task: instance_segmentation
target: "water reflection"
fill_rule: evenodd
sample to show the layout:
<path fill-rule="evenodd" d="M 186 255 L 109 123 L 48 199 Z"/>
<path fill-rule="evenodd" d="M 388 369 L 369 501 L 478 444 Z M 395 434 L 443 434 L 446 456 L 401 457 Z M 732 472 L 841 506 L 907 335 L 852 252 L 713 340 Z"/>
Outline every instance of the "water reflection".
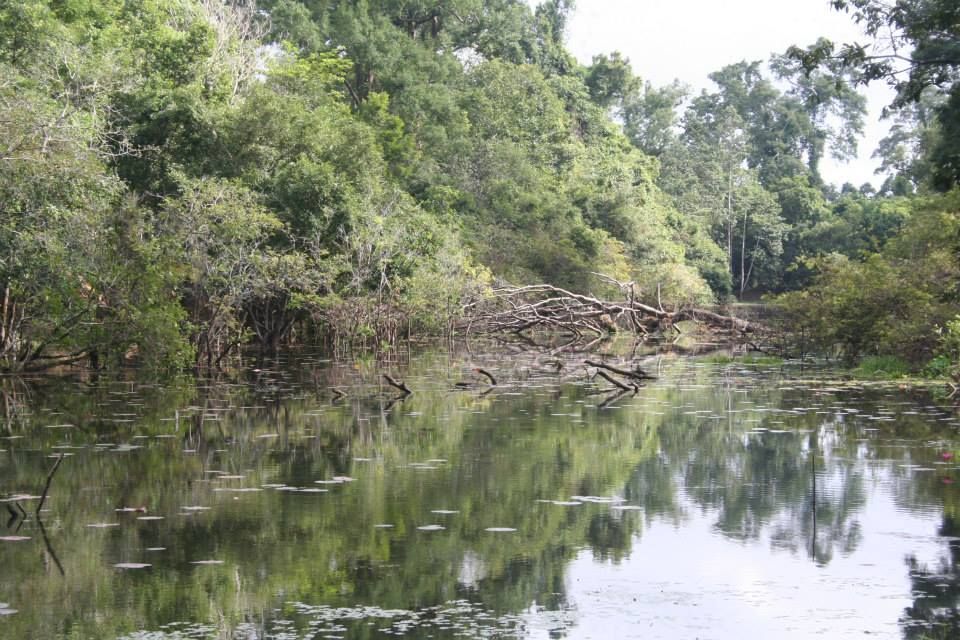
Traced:
<path fill-rule="evenodd" d="M 902 621 L 904 628 L 904 637 L 910 639 L 944 640 L 960 637 L 960 541 L 960 523 L 954 515 L 945 515 L 940 533 L 949 540 L 947 553 L 932 563 L 924 563 L 912 556 L 907 559 L 911 583 L 913 602 L 904 612 Z"/>
<path fill-rule="evenodd" d="M 563 367 L 543 366 L 539 359 L 473 353 L 337 363 L 303 356 L 266 364 L 231 378 L 160 385 L 130 381 L 4 380 L 5 415 L 0 488 L 12 515 L 41 489 L 54 454 L 66 455 L 41 519 L 16 517 L 0 534 L 29 540 L 0 540 L 0 610 L 8 637 L 278 637 L 590 637 L 595 610 L 618 622 L 625 638 L 664 621 L 679 636 L 695 635 L 698 604 L 759 602 L 775 611 L 779 590 L 817 583 L 820 590 L 842 593 L 864 577 L 883 582 L 854 588 L 849 601 L 869 603 L 846 622 L 863 633 L 881 612 L 885 627 L 909 637 L 952 637 L 957 625 L 958 582 L 955 529 L 957 465 L 940 454 L 951 449 L 957 422 L 951 415 L 893 392 L 798 378 L 789 370 L 719 366 L 677 359 L 660 362 L 660 380 L 606 404 L 577 357 L 566 355 Z M 739 567 L 780 565 L 783 573 L 755 584 L 745 576 L 702 573 L 724 558 L 738 558 Z M 807 637 L 823 621 L 786 614 L 777 637 Z M 477 364 L 499 373 L 497 388 L 455 388 Z M 736 613 L 709 618 L 713 637 L 739 637 Z M 383 370 L 395 371 L 416 393 L 402 398 L 379 378 Z M 662 565 L 676 571 L 660 586 L 636 578 Z M 671 615 L 650 608 L 671 592 Z M 768 592 L 743 591 L 740 578 Z"/>

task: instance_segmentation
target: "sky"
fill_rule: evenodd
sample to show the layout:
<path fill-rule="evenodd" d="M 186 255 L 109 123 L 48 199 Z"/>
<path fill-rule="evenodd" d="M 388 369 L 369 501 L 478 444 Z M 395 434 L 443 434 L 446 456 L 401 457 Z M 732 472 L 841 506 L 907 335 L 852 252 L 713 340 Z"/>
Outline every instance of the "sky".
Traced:
<path fill-rule="evenodd" d="M 781 53 L 792 44 L 806 46 L 822 36 L 838 43 L 867 40 L 846 14 L 831 10 L 828 0 L 577 0 L 575 11 L 568 25 L 566 45 L 582 64 L 589 64 L 595 54 L 619 51 L 628 57 L 636 74 L 657 86 L 668 84 L 675 78 L 699 91 L 714 88 L 707 75 L 727 65 L 742 60 L 768 60 L 772 53 Z M 892 93 L 885 85 L 876 83 L 867 89 L 869 112 L 866 119 L 866 136 L 860 145 L 858 159 L 843 164 L 826 157 L 820 167 L 826 181 L 839 185 L 847 181 L 857 185 L 870 181 L 877 187 L 883 178 L 873 174 L 877 161 L 870 156 L 889 127 L 889 122 L 880 120 L 881 109 L 892 100 Z"/>

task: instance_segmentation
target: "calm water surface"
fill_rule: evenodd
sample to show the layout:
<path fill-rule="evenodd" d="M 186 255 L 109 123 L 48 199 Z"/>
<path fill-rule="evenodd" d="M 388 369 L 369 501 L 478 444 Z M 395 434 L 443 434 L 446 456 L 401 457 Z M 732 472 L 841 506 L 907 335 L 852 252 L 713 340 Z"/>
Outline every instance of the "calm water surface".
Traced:
<path fill-rule="evenodd" d="M 0 638 L 258 639 L 369 638 L 659 638 L 960 637 L 960 466 L 949 454 L 960 447 L 957 417 L 894 388 L 844 384 L 798 368 L 711 364 L 697 359 L 665 358 L 645 361 L 660 377 L 635 393 L 612 398 L 587 376 L 582 356 L 566 356 L 558 373 L 552 358 L 525 353 L 473 354 L 431 353 L 394 361 L 334 363 L 313 356 L 290 357 L 219 379 L 172 385 L 81 379 L 1 380 L 5 417 L 0 430 Z M 39 521 L 33 515 L 48 472 L 58 454 L 64 455 Z M 416 393 L 402 400 L 378 376 L 387 370 L 408 383 Z M 470 370 L 479 365 L 493 371 L 501 383 L 491 390 Z M 333 399 L 332 385 L 347 391 L 346 399 Z"/>

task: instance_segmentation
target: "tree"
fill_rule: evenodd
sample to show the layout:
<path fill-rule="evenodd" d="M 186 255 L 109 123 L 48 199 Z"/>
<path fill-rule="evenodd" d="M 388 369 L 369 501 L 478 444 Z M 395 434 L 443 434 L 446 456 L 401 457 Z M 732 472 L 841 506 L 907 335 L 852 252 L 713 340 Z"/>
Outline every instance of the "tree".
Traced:
<path fill-rule="evenodd" d="M 637 91 L 628 95 L 623 103 L 621 111 L 625 133 L 633 145 L 649 155 L 659 157 L 671 145 L 676 141 L 678 124 L 678 110 L 689 93 L 689 89 L 677 81 L 671 84 L 657 89 L 649 83 L 645 84 L 642 91 Z"/>
<path fill-rule="evenodd" d="M 595 55 L 591 66 L 587 68 L 585 82 L 589 90 L 591 98 L 595 103 L 605 108 L 622 105 L 631 96 L 637 92 L 639 81 L 634 75 L 628 59 L 618 52 L 614 52 L 609 55 Z"/>
<path fill-rule="evenodd" d="M 851 82 L 860 83 L 883 80 L 896 90 L 896 96 L 890 108 L 896 111 L 925 100 L 931 88 L 948 98 L 937 110 L 937 116 L 945 134 L 926 150 L 932 162 L 932 185 L 939 190 L 948 190 L 960 181 L 960 164 L 955 155 L 955 138 L 951 136 L 960 131 L 958 127 L 948 130 L 960 116 L 960 54 L 960 9 L 951 0 L 901 0 L 891 3 L 880 0 L 835 0 L 831 3 L 835 9 L 847 12 L 872 40 L 866 44 L 855 43 L 838 46 L 828 40 L 822 39 L 805 49 L 794 46 L 786 53 L 810 75 L 824 69 L 833 74 L 838 86 Z"/>
<path fill-rule="evenodd" d="M 880 250 L 858 261 L 836 254 L 825 256 L 810 263 L 816 272 L 812 284 L 805 290 L 787 294 L 781 300 L 797 327 L 804 327 L 808 336 L 827 352 L 838 352 L 851 362 L 863 354 L 895 354 L 920 366 L 939 352 L 939 337 L 935 327 L 944 327 L 956 315 L 960 299 L 960 269 L 956 258 L 960 249 L 960 219 L 956 193 L 945 196 L 932 196 L 910 200 L 912 211 L 898 234 L 887 241 Z"/>
<path fill-rule="evenodd" d="M 866 98 L 856 91 L 849 79 L 850 73 L 836 63 L 827 64 L 824 69 L 808 70 L 788 56 L 773 56 L 771 66 L 778 79 L 789 81 L 791 88 L 784 97 L 796 101 L 806 118 L 805 147 L 808 168 L 813 176 L 819 180 L 819 163 L 827 147 L 835 159 L 846 160 L 856 157 L 858 139 L 863 135 L 864 117 L 866 113 Z"/>

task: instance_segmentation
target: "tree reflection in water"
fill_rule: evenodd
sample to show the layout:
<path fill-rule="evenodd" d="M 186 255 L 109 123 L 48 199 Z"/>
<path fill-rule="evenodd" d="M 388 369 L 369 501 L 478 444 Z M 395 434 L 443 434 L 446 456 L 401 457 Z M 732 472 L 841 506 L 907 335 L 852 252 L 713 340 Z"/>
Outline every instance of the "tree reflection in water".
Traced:
<path fill-rule="evenodd" d="M 942 509 L 945 484 L 897 470 L 901 464 L 924 462 L 936 426 L 923 415 L 902 415 L 894 425 L 843 412 L 844 405 L 872 415 L 889 405 L 882 396 L 807 388 L 783 389 L 770 372 L 746 374 L 675 359 L 660 369 L 661 381 L 603 408 L 583 380 L 509 373 L 526 365 L 518 355 L 498 370 L 503 380 L 492 393 L 450 392 L 445 380 L 480 362 L 495 369 L 497 354 L 459 360 L 442 353 L 395 366 L 416 392 L 399 403 L 379 387 L 380 362 L 362 360 L 347 366 L 301 360 L 268 364 L 247 377 L 164 386 L 131 382 L 50 382 L 17 393 L 30 408 L 4 427 L 19 438 L 0 440 L 8 464 L 0 466 L 0 490 L 41 488 L 53 450 L 70 452 L 51 490 L 46 530 L 33 533 L 54 548 L 66 574 L 44 572 L 36 554 L 0 545 L 0 599 L 20 611 L 3 622 L 15 637 L 115 637 L 185 621 L 214 626 L 226 637 L 255 623 L 260 632 L 287 624 L 343 626 L 353 638 L 369 637 L 371 620 L 395 610 L 401 628 L 433 616 L 436 623 L 404 634 L 443 637 L 439 626 L 496 618 L 504 626 L 483 632 L 521 635 L 527 611 L 559 616 L 551 632 L 558 637 L 576 605 L 568 595 L 568 568 L 584 550 L 600 565 L 625 563 L 644 541 L 644 527 L 665 522 L 681 533 L 693 509 L 712 520 L 714 534 L 764 553 L 807 554 L 821 567 L 859 548 L 871 477 L 890 478 L 895 502 L 924 509 Z M 947 621 L 932 627 L 903 626 L 915 638 L 925 629 L 956 629 L 956 559 L 939 571 L 910 566 L 917 594 L 926 589 L 941 599 L 923 598 L 904 618 Z M 115 563 L 152 563 L 144 572 L 103 571 Z M 135 513 L 113 511 L 143 505 L 163 520 L 139 521 Z M 349 389 L 349 396 L 330 402 L 329 387 Z M 107 530 L 88 527 L 106 520 L 118 525 Z M 197 566 L 196 560 L 223 560 L 224 565 Z M 420 530 L 426 524 L 441 524 L 443 530 Z"/>

